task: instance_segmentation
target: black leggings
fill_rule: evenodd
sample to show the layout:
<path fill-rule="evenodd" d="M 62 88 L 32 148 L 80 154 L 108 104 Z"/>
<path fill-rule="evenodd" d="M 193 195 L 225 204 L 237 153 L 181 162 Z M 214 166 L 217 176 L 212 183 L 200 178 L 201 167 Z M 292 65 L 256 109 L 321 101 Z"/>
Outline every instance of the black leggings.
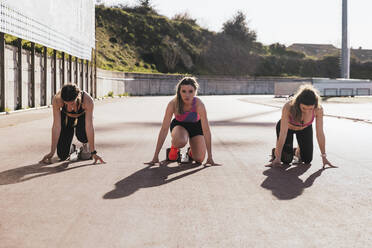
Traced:
<path fill-rule="evenodd" d="M 87 143 L 88 141 L 85 128 L 85 114 L 77 118 L 73 118 L 67 117 L 67 126 L 66 123 L 66 114 L 62 112 L 61 113 L 61 130 L 57 146 L 57 153 L 58 157 L 62 160 L 66 160 L 68 158 L 72 141 L 74 135 L 74 131 L 75 131 L 77 139 L 81 142 L 83 143 Z M 75 127 L 75 119 L 77 119 L 77 124 Z"/>
<path fill-rule="evenodd" d="M 301 159 L 304 163 L 308 164 L 312 161 L 313 157 L 313 134 L 312 125 L 310 125 L 304 129 L 299 131 L 288 129 L 288 131 L 284 146 L 283 147 L 281 161 L 284 163 L 288 164 L 292 162 L 294 154 L 293 153 L 293 135 L 296 134 L 296 138 L 300 149 L 300 153 Z M 280 128 L 280 124 L 281 122 L 280 119 L 276 126 L 277 139 L 279 138 Z"/>
<path fill-rule="evenodd" d="M 196 122 L 181 122 L 175 119 L 173 119 L 170 125 L 170 132 L 172 132 L 173 128 L 178 125 L 184 127 L 188 133 L 190 138 L 192 138 L 195 136 L 199 135 L 203 135 L 202 125 L 201 124 L 201 120 L 200 120 Z"/>

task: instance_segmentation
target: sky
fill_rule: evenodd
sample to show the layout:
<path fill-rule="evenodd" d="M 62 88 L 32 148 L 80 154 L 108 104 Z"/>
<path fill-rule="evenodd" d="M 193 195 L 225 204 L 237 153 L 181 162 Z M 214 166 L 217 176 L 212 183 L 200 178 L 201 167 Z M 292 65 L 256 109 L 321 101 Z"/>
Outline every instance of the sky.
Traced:
<path fill-rule="evenodd" d="M 272 44 L 278 42 L 287 46 L 296 43 L 331 44 L 339 48 L 341 47 L 342 7 L 342 0 L 230 0 L 226 1 L 214 0 L 150 0 L 150 2 L 157 12 L 170 18 L 177 14 L 187 12 L 199 25 L 212 31 L 220 32 L 224 23 L 233 18 L 237 11 L 241 11 L 246 15 L 248 23 L 248 27 L 256 32 L 258 41 L 266 45 Z M 372 49 L 372 34 L 370 31 L 372 28 L 372 0 L 349 0 L 349 20 L 349 43 L 352 48 Z M 99 0 L 107 6 L 120 3 L 132 6 L 137 4 L 139 0 Z"/>

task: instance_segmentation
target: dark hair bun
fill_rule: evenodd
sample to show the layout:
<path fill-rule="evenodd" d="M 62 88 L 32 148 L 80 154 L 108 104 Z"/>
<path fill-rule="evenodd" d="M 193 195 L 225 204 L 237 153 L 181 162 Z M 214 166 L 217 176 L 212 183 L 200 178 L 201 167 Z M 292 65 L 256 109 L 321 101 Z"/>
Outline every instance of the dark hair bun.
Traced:
<path fill-rule="evenodd" d="M 79 93 L 79 88 L 72 84 L 67 84 L 69 85 L 64 85 L 61 90 L 61 97 L 63 101 L 67 102 L 74 101 L 77 97 Z"/>

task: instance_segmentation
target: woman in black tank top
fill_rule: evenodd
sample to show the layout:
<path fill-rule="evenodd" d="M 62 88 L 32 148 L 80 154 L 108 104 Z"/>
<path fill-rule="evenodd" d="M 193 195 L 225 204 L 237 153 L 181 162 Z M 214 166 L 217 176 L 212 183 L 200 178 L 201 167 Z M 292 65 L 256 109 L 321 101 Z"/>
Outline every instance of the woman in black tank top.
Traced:
<path fill-rule="evenodd" d="M 92 118 L 93 114 L 93 100 L 89 95 L 74 85 L 66 83 L 53 99 L 53 119 L 51 152 L 43 157 L 42 162 L 50 163 L 51 159 L 57 149 L 57 154 L 61 161 L 69 158 L 70 154 L 70 149 L 74 134 L 75 133 L 77 140 L 83 144 L 79 154 L 81 159 L 88 159 L 93 158 L 95 162 L 99 161 L 103 163 L 102 158 L 98 156 L 95 150 L 94 139 L 94 131 Z"/>

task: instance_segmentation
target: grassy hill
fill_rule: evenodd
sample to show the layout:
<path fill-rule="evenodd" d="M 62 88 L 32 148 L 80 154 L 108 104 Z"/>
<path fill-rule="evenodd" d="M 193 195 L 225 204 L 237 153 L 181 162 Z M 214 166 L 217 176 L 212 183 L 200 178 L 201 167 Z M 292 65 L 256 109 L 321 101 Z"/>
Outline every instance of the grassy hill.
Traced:
<path fill-rule="evenodd" d="M 339 49 L 338 49 L 334 46 L 330 44 L 307 44 L 295 43 L 288 47 L 289 51 L 290 50 L 303 53 L 308 57 L 316 59 L 321 59 L 328 56 L 339 56 Z"/>
<path fill-rule="evenodd" d="M 341 50 L 330 44 L 307 44 L 295 43 L 288 47 L 288 50 L 304 53 L 307 57 L 317 59 L 322 59 L 328 56 L 332 56 L 336 57 L 340 56 L 341 52 Z M 355 60 L 357 62 L 365 63 L 366 62 L 371 62 L 372 60 L 372 50 L 364 49 L 361 48 L 357 49 L 352 49 L 350 50 L 351 58 Z"/>
<path fill-rule="evenodd" d="M 155 10 L 147 6 L 126 7 L 128 6 L 106 7 L 102 5 L 96 7 L 97 66 L 103 69 L 130 72 L 161 73 L 175 73 L 201 75 L 277 76 L 329 77 L 335 78 L 340 76 L 339 49 L 331 45 L 303 44 L 294 44 L 288 48 L 278 43 L 264 46 L 256 40 L 256 33 L 249 28 L 244 14 L 239 12 L 230 20 L 224 23 L 222 31 L 218 33 L 201 28 L 195 21 L 187 15 L 180 14 L 171 19 L 158 14 Z M 372 51 L 360 50 L 352 50 L 351 73 L 352 78 L 372 78 L 372 61 Z"/>
<path fill-rule="evenodd" d="M 154 12 L 139 9 L 141 8 L 127 8 L 126 10 L 118 8 L 107 8 L 103 6 L 96 6 L 96 32 L 98 61 L 97 63 L 100 68 L 111 70 L 124 71 L 149 72 L 185 72 L 192 71 L 195 66 L 195 62 L 206 44 L 213 33 L 201 28 L 192 20 L 171 20 Z"/>

